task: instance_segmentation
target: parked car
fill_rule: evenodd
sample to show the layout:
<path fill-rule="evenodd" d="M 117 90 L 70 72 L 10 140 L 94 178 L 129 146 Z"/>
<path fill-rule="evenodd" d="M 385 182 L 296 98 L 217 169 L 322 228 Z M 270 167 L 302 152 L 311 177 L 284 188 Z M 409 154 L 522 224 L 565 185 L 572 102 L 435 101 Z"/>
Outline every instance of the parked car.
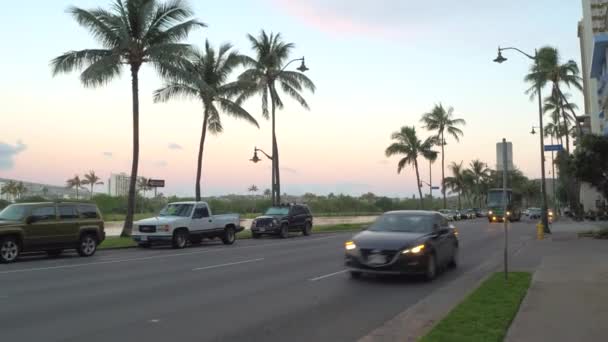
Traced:
<path fill-rule="evenodd" d="M 474 214 L 475 212 L 475 217 L 479 218 L 484 217 L 485 217 L 484 213 L 483 212 L 480 208 L 473 208 Z"/>
<path fill-rule="evenodd" d="M 298 204 L 286 204 L 279 206 L 274 206 L 267 209 L 264 215 L 257 217 L 252 221 L 251 228 L 251 233 L 253 238 L 259 238 L 263 235 L 277 235 L 283 238 L 287 238 L 290 232 L 300 232 L 306 236 L 311 235 L 313 224 L 313 216 L 310 210 L 306 205 Z"/>
<path fill-rule="evenodd" d="M 468 219 L 469 217 L 469 216 L 466 210 L 461 210 L 457 211 L 457 212 L 460 217 L 460 219 Z"/>
<path fill-rule="evenodd" d="M 462 218 L 459 211 L 457 210 L 451 210 L 451 214 L 452 214 L 454 220 L 457 221 L 462 220 Z"/>
<path fill-rule="evenodd" d="M 539 208 L 528 208 L 528 218 L 531 219 L 540 219 L 541 217 L 541 209 Z"/>
<path fill-rule="evenodd" d="M 67 202 L 42 202 L 40 203 L 22 203 L 9 205 L 0 212 L 0 263 L 7 263 L 14 262 L 22 252 L 46 251 L 49 256 L 58 256 L 66 249 L 75 249 L 80 256 L 87 257 L 94 255 L 98 246 L 105 238 L 104 224 L 100 212 L 95 204 L 89 203 Z"/>
<path fill-rule="evenodd" d="M 240 224 L 240 216 L 236 214 L 213 215 L 210 206 L 205 202 L 187 201 L 189 202 L 176 202 L 167 204 L 160 212 L 158 216 L 134 222 L 132 238 L 140 247 L 147 248 L 156 244 L 171 244 L 173 248 L 181 249 L 186 247 L 188 243 L 199 244 L 206 238 L 220 238 L 224 244 L 233 244 L 236 240 L 236 233 L 244 229 Z"/>
<path fill-rule="evenodd" d="M 449 221 L 454 221 L 454 216 L 451 212 L 450 210 L 446 209 L 442 209 L 438 211 Z"/>
<path fill-rule="evenodd" d="M 476 215 L 474 210 L 472 209 L 468 209 L 464 212 L 466 212 L 467 216 L 468 219 L 472 219 L 476 218 Z"/>
<path fill-rule="evenodd" d="M 367 230 L 357 234 L 350 240 L 345 243 L 345 264 L 352 278 L 358 278 L 363 274 L 386 274 L 390 275 L 407 274 L 423 274 L 429 281 L 436 277 L 438 270 L 446 266 L 456 267 L 458 263 L 459 247 L 458 232 L 441 213 L 426 211 L 393 211 L 382 214 Z"/>

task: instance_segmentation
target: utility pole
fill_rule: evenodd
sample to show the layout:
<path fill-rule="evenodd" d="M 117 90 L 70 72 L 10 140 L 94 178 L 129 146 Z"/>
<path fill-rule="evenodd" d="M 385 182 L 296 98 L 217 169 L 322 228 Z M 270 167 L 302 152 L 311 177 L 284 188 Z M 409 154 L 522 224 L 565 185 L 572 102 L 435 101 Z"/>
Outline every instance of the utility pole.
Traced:
<path fill-rule="evenodd" d="M 507 214 L 508 210 L 507 185 L 508 162 L 507 145 L 506 140 L 504 137 L 502 141 L 503 147 L 502 155 L 503 163 L 503 210 L 504 218 L 503 216 L 504 228 L 504 274 L 505 280 L 508 280 L 508 220 L 509 215 Z"/>

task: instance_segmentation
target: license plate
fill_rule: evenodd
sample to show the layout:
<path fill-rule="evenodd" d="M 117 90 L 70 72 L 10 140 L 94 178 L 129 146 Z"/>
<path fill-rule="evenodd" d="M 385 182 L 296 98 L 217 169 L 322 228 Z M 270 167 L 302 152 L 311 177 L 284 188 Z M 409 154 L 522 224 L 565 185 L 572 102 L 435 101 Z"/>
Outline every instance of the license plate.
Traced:
<path fill-rule="evenodd" d="M 261 232 L 265 232 L 265 228 L 259 228 L 260 233 Z"/>
<path fill-rule="evenodd" d="M 142 241 L 147 241 L 148 239 L 148 237 L 146 236 L 141 236 L 140 239 Z"/>
<path fill-rule="evenodd" d="M 386 262 L 386 258 L 384 255 L 378 254 L 372 254 L 374 255 L 370 255 L 368 259 L 369 264 L 379 265 L 387 263 Z"/>

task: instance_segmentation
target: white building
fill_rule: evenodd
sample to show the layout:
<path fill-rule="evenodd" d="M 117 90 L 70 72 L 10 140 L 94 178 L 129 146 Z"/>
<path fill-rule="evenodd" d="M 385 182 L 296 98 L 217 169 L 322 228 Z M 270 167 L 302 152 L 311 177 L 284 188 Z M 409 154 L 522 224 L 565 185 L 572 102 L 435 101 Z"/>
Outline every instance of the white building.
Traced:
<path fill-rule="evenodd" d="M 129 189 L 129 185 L 131 177 L 125 173 L 115 174 L 113 172 L 108 180 L 108 195 L 116 197 L 123 196 L 127 196 Z M 138 177 L 139 180 L 145 177 Z"/>
<path fill-rule="evenodd" d="M 607 18 L 608 0 L 582 0 L 583 12 L 583 17 L 578 26 L 578 36 L 580 41 L 581 57 L 581 69 L 584 87 L 585 111 L 585 125 L 592 134 L 601 134 L 608 135 L 608 122 L 605 114 L 608 110 L 608 78 L 606 58 L 606 49 L 608 45 L 608 22 Z M 596 208 L 597 203 L 603 201 L 601 194 L 588 184 L 583 183 L 581 187 L 581 202 L 586 210 L 591 210 Z"/>
<path fill-rule="evenodd" d="M 52 185 L 11 179 L 0 178 L 0 189 L 7 183 L 11 181 L 18 183 L 22 183 L 27 191 L 21 196 L 28 197 L 39 196 L 48 199 L 76 199 L 76 190 L 65 186 Z M 78 192 L 78 197 L 81 199 L 88 199 L 90 196 L 90 191 L 85 188 L 80 188 Z M 11 196 L 4 195 L 3 198 L 12 200 Z"/>

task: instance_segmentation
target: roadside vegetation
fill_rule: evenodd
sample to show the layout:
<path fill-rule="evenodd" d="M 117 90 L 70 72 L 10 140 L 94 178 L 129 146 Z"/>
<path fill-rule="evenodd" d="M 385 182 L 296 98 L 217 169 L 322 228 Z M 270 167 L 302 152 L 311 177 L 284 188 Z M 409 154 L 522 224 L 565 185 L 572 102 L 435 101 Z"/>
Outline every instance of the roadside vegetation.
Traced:
<path fill-rule="evenodd" d="M 598 239 L 608 239 L 608 227 L 604 227 L 597 230 L 592 230 L 584 232 L 581 232 L 577 235 L 580 237 L 584 237 Z"/>
<path fill-rule="evenodd" d="M 519 309 L 520 305 L 528 290 L 532 277 L 530 273 L 520 272 L 510 272 L 508 281 L 504 281 L 504 273 L 496 273 L 484 282 L 472 293 L 468 296 L 431 330 L 427 335 L 420 339 L 421 342 L 449 341 L 453 342 L 494 341 L 503 341 L 509 327 Z"/>

